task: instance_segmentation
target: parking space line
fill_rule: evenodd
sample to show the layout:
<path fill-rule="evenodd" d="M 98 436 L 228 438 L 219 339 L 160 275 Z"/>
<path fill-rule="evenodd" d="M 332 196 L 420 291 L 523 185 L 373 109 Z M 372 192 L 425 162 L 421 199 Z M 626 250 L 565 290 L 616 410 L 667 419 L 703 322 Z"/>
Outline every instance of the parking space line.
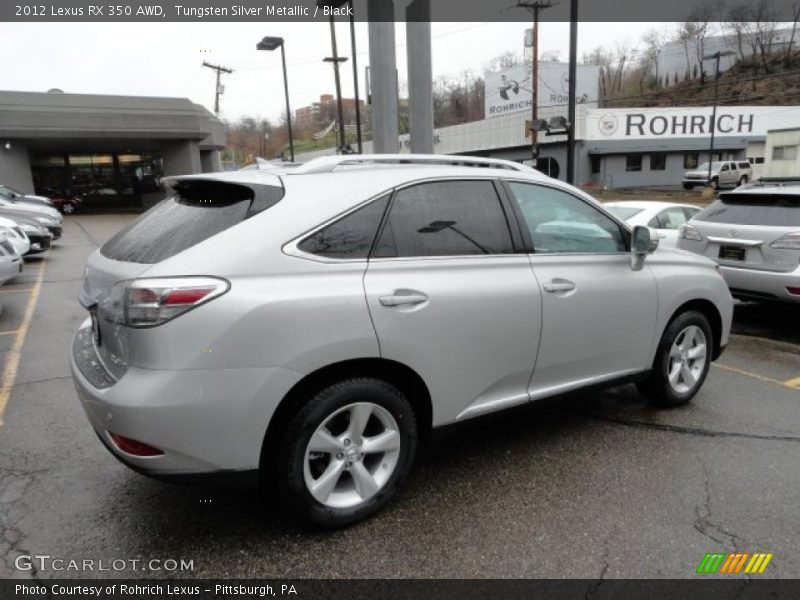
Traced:
<path fill-rule="evenodd" d="M 783 385 L 793 388 L 798 389 L 800 389 L 800 377 L 798 377 L 783 382 Z"/>
<path fill-rule="evenodd" d="M 13 331 L 4 331 L 0 332 L 0 336 L 7 335 L 11 335 L 15 334 L 19 332 L 19 330 L 15 330 Z"/>
<path fill-rule="evenodd" d="M 33 288 L 24 288 L 20 289 L 0 289 L 0 293 L 24 293 L 31 292 Z"/>
<path fill-rule="evenodd" d="M 12 347 L 6 355 L 6 363 L 0 378 L 0 427 L 4 425 L 3 418 L 4 412 L 12 391 L 16 378 L 22 350 L 33 316 L 43 282 L 45 270 L 45 263 L 41 262 L 25 311 L 22 323 L 16 334 Z"/>
<path fill-rule="evenodd" d="M 782 381 L 761 375 L 752 372 L 718 363 L 712 363 L 712 365 L 718 368 L 732 372 L 755 379 L 762 381 L 767 382 L 794 389 L 800 389 L 800 378 L 786 381 Z"/>

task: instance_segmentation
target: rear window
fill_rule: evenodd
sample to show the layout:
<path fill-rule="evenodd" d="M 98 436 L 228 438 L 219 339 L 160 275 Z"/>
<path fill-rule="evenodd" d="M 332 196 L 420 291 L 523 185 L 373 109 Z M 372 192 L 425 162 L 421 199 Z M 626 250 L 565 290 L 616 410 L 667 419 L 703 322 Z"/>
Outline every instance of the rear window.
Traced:
<path fill-rule="evenodd" d="M 694 218 L 698 221 L 747 225 L 800 227 L 800 197 L 778 194 L 729 194 L 722 196 Z"/>
<path fill-rule="evenodd" d="M 605 208 L 614 215 L 622 220 L 626 220 L 631 217 L 642 212 L 643 209 L 630 207 L 618 206 L 613 206 L 605 205 Z"/>
<path fill-rule="evenodd" d="M 114 260 L 147 264 L 154 264 L 177 254 L 231 227 L 277 203 L 283 195 L 283 189 L 275 186 L 256 185 L 250 186 L 217 181 L 185 180 L 176 183 L 173 187 L 173 194 L 139 217 L 111 238 L 101 249 L 102 255 Z"/>

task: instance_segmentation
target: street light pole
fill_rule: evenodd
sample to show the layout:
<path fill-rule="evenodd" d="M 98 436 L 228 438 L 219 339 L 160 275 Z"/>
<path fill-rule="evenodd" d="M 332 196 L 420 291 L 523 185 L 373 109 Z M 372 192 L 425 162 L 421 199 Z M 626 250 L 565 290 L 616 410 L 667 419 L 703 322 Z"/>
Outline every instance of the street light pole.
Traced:
<path fill-rule="evenodd" d="M 578 11 L 578 0 L 571 0 L 570 7 L 570 43 L 568 77 L 569 78 L 568 87 L 569 104 L 568 109 L 568 119 L 569 124 L 567 144 L 567 165 L 566 182 L 573 185 L 575 181 L 575 135 L 576 113 L 576 81 L 577 59 Z"/>
<path fill-rule="evenodd" d="M 281 50 L 281 54 L 283 74 L 287 123 L 290 151 L 290 160 L 294 163 L 294 152 L 292 128 L 288 86 L 288 80 L 284 47 L 285 47 L 284 39 L 280 37 L 268 37 L 263 38 L 256 46 L 257 50 L 275 51 L 279 46 Z"/>
<path fill-rule="evenodd" d="M 350 12 L 350 24 L 351 50 L 353 65 L 354 92 L 356 128 L 358 154 L 363 153 L 362 133 L 361 124 L 361 114 L 360 105 L 357 58 L 355 29 L 354 10 L 353 0 L 349 0 Z"/>
<path fill-rule="evenodd" d="M 712 112 L 708 170 L 708 185 L 711 185 L 713 154 L 715 141 L 716 121 L 718 98 L 718 83 L 720 75 L 720 57 L 734 54 L 734 52 L 729 50 L 719 51 L 712 54 L 703 56 L 703 60 L 715 60 L 714 102 Z"/>

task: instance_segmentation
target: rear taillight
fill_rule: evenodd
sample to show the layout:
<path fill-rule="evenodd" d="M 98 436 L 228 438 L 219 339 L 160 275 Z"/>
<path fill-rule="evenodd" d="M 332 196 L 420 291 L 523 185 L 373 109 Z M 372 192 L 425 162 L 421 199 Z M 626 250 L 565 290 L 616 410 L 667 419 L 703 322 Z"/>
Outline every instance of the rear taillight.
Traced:
<path fill-rule="evenodd" d="M 151 457 L 163 455 L 164 452 L 154 447 L 144 443 L 109 431 L 108 433 L 110 438 L 119 450 L 128 454 L 141 457 Z"/>
<path fill-rule="evenodd" d="M 132 327 L 150 327 L 160 325 L 220 296 L 229 290 L 230 285 L 226 280 L 212 277 L 179 277 L 175 278 L 153 278 L 124 281 L 117 283 L 106 301 L 101 307 L 104 317 L 112 321 Z"/>
<path fill-rule="evenodd" d="M 792 232 L 774 241 L 770 244 L 770 248 L 777 249 L 781 249 L 800 250 L 800 232 Z"/>
<path fill-rule="evenodd" d="M 800 287 L 788 287 L 786 288 L 789 293 L 790 294 L 796 296 L 800 296 Z"/>
<path fill-rule="evenodd" d="M 695 226 L 688 224 L 684 224 L 681 228 L 679 233 L 679 237 L 683 239 L 698 241 L 702 241 L 703 237 L 700 232 Z"/>

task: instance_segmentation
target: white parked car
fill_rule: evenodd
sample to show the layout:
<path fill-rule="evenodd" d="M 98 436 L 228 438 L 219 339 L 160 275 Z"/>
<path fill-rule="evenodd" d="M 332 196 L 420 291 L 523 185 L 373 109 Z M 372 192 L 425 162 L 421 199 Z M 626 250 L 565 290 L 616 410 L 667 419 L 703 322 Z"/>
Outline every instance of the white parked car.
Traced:
<path fill-rule="evenodd" d="M 605 203 L 605 207 L 616 216 L 624 220 L 632 226 L 641 225 L 649 227 L 656 230 L 660 247 L 676 247 L 680 228 L 703 209 L 693 205 L 654 201 L 619 201 Z"/>
<path fill-rule="evenodd" d="M 16 250 L 14 246 L 9 239 L 8 234 L 4 231 L 0 231 L 0 285 L 22 272 L 23 268 L 23 261 L 20 254 Z"/>
<path fill-rule="evenodd" d="M 17 253 L 21 256 L 27 254 L 31 248 L 31 243 L 23 228 L 16 222 L 8 218 L 0 217 L 0 232 L 5 233 L 8 239 L 14 247 Z"/>

